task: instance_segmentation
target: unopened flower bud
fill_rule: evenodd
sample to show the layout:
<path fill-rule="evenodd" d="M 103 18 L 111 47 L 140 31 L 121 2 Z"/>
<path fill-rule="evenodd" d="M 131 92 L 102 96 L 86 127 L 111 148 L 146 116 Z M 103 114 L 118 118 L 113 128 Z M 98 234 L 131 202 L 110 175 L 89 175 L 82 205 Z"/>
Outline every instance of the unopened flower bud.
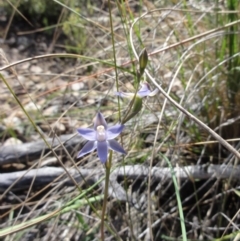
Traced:
<path fill-rule="evenodd" d="M 139 56 L 139 70 L 141 77 L 142 75 L 143 74 L 148 62 L 148 54 L 145 48 L 141 51 L 141 52 Z"/>

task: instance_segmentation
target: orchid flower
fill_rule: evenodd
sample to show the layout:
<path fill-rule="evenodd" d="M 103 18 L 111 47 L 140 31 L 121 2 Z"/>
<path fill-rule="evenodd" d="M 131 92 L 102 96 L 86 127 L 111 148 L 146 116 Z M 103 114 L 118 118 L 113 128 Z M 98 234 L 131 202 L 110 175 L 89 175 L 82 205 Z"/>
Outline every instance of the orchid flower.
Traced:
<path fill-rule="evenodd" d="M 139 91 L 137 92 L 136 96 L 140 98 L 142 98 L 148 96 L 153 96 L 157 94 L 158 93 L 158 89 L 156 89 L 153 91 L 150 90 L 150 87 L 148 83 L 145 82 L 141 84 L 141 87 Z M 134 97 L 135 94 L 133 93 L 119 92 L 114 93 L 118 96 L 123 97 L 129 98 Z"/>
<path fill-rule="evenodd" d="M 87 128 L 80 128 L 77 130 L 79 134 L 83 137 L 89 141 L 87 142 L 79 153 L 77 157 L 79 158 L 86 154 L 87 154 L 97 149 L 97 152 L 98 156 L 102 163 L 104 163 L 107 161 L 108 149 L 124 154 L 126 154 L 125 150 L 123 148 L 118 142 L 114 140 L 122 131 L 124 127 L 125 126 L 121 124 L 117 124 L 109 128 L 103 116 L 99 111 L 94 122 L 94 127 L 93 129 Z"/>

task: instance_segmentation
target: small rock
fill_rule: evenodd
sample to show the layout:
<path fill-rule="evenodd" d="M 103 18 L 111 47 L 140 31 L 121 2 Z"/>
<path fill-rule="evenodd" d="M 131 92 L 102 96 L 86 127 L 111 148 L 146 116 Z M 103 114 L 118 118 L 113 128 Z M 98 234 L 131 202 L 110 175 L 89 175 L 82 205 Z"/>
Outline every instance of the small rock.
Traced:
<path fill-rule="evenodd" d="M 59 106 L 55 105 L 54 105 L 52 106 L 51 106 L 47 108 L 43 111 L 43 115 L 46 116 L 51 116 L 58 113 L 59 111 Z"/>
<path fill-rule="evenodd" d="M 33 73 L 35 74 L 29 75 L 29 77 L 32 81 L 31 83 L 29 80 L 29 84 L 27 85 L 29 85 L 35 82 L 39 82 L 43 79 L 42 78 L 41 76 L 36 74 L 37 73 Z M 42 85 L 43 87 L 43 84 Z"/>
<path fill-rule="evenodd" d="M 29 102 L 29 103 L 25 105 L 25 110 L 28 111 L 37 111 L 41 109 L 41 106 L 36 104 L 33 102 Z"/>
<path fill-rule="evenodd" d="M 56 123 L 51 124 L 52 129 L 57 131 L 64 132 L 66 129 L 65 125 L 63 125 L 63 124 L 59 122 L 54 122 Z"/>
<path fill-rule="evenodd" d="M 73 91 L 78 91 L 84 88 L 84 83 L 80 82 L 79 82 L 72 84 L 71 87 Z"/>
<path fill-rule="evenodd" d="M 16 138 L 12 137 L 8 138 L 4 143 L 3 146 L 7 146 L 14 145 L 22 144 L 22 141 Z"/>
<path fill-rule="evenodd" d="M 29 69 L 30 63 L 31 62 L 26 62 L 22 64 L 21 67 L 22 70 L 26 70 Z"/>
<path fill-rule="evenodd" d="M 20 133 L 22 134 L 24 132 L 24 128 L 22 124 L 22 120 L 18 117 L 16 116 L 10 116 L 8 117 L 4 119 L 3 118 L 3 123 L 5 124 L 7 128 L 10 128 L 16 130 Z"/>
<path fill-rule="evenodd" d="M 94 99 L 90 98 L 89 99 L 88 98 L 86 102 L 89 104 L 94 104 L 96 101 Z"/>
<path fill-rule="evenodd" d="M 42 68 L 36 65 L 32 65 L 30 68 L 30 71 L 36 74 L 39 74 L 43 72 Z"/>
<path fill-rule="evenodd" d="M 20 76 L 19 74 L 18 79 L 21 83 L 25 82 L 26 78 L 25 76 L 21 75 Z"/>

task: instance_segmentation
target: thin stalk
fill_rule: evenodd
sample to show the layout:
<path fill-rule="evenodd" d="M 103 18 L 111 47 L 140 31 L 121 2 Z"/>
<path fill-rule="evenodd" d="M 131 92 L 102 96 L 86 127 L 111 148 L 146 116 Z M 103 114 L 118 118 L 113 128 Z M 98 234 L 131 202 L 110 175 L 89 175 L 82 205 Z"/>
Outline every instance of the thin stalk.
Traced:
<path fill-rule="evenodd" d="M 111 32 L 111 37 L 113 52 L 114 64 L 115 68 L 116 84 L 117 91 L 119 91 L 118 74 L 117 64 L 116 55 L 115 43 L 114 36 L 113 22 L 112 17 L 111 6 L 111 2 L 112 1 L 108 0 L 109 17 Z M 121 113 L 120 109 L 121 111 L 120 104 L 120 100 L 118 97 L 118 111 L 120 121 L 121 119 Z"/>
<path fill-rule="evenodd" d="M 106 169 L 105 187 L 104 193 L 104 197 L 102 210 L 101 223 L 101 240 L 104 241 L 104 224 L 106 208 L 107 203 L 108 193 L 109 182 L 111 166 L 112 158 L 112 149 L 109 154 L 109 159 L 106 163 L 105 165 Z"/>
<path fill-rule="evenodd" d="M 163 155 L 162 156 L 163 158 L 167 163 L 171 171 L 172 175 L 172 179 L 174 184 L 176 197 L 178 206 L 180 220 L 182 235 L 182 239 L 183 241 L 187 241 L 187 236 L 185 224 L 184 220 L 184 216 L 183 211 L 181 199 L 178 185 L 177 180 L 175 175 L 175 171 L 174 173 L 173 168 L 170 161 Z"/>

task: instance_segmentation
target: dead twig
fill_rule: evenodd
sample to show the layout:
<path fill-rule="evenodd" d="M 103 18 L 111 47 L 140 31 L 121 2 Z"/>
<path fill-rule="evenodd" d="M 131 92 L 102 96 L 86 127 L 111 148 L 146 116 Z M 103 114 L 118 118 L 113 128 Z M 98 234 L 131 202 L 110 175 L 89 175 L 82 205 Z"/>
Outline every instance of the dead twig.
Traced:
<path fill-rule="evenodd" d="M 167 167 L 162 168 L 158 167 L 153 167 L 150 172 L 148 167 L 141 165 L 128 165 L 115 168 L 111 174 L 110 179 L 109 192 L 109 196 L 122 201 L 131 200 L 126 196 L 126 192 L 117 179 L 125 177 L 136 180 L 136 178 L 144 179 L 151 173 L 152 180 L 161 181 L 172 178 L 172 173 L 173 171 L 178 179 L 207 179 L 211 178 L 226 179 L 230 178 L 239 180 L 240 166 L 224 165 L 210 165 L 194 166 L 176 167 L 172 170 Z M 48 184 L 52 182 L 61 175 L 64 177 L 58 182 L 63 182 L 64 185 L 75 185 L 65 174 L 65 170 L 60 167 L 43 167 L 43 168 L 24 171 L 20 171 L 9 173 L 4 173 L 0 175 L 0 192 L 3 192 L 18 179 L 14 186 L 13 186 L 10 191 L 27 189 L 34 178 L 34 186 L 40 187 Z M 68 169 L 70 174 L 78 183 L 84 180 L 84 182 L 95 183 L 105 175 L 103 169 L 91 169 L 93 168 L 85 169 L 81 168 L 80 170 L 74 169 Z M 101 184 L 104 189 L 104 180 Z"/>

